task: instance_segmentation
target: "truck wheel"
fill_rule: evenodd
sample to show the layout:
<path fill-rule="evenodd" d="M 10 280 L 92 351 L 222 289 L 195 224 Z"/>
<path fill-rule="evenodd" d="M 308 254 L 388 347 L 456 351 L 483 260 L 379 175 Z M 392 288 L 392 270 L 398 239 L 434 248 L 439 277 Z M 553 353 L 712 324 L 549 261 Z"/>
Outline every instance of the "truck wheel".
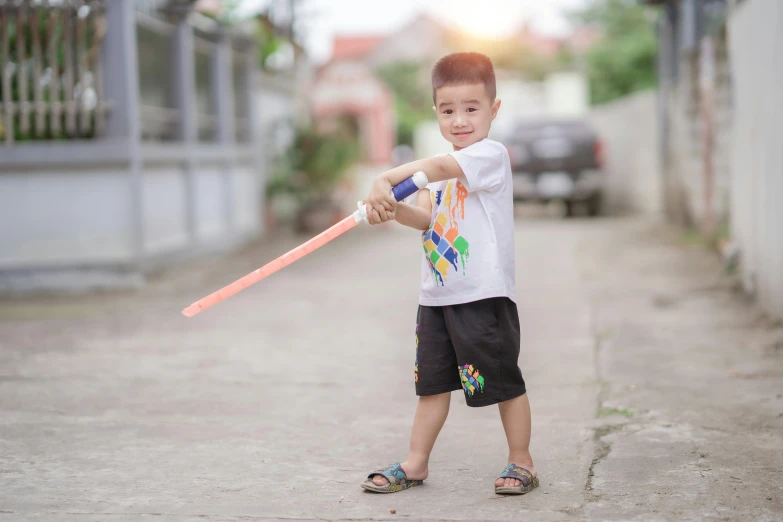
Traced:
<path fill-rule="evenodd" d="M 587 208 L 589 216 L 594 217 L 599 216 L 601 211 L 601 198 L 600 194 L 596 194 L 592 196 L 587 200 Z"/>

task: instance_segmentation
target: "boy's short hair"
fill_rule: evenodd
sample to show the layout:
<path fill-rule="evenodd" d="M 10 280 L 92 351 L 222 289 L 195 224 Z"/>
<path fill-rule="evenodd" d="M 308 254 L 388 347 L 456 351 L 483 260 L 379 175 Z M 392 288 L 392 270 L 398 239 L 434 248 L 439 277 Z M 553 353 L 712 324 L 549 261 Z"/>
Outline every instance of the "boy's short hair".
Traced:
<path fill-rule="evenodd" d="M 483 83 L 491 101 L 495 101 L 496 93 L 496 83 L 493 65 L 489 57 L 483 54 L 474 52 L 460 52 L 450 54 L 440 59 L 433 68 L 432 75 L 433 101 L 435 102 L 436 92 L 438 88 L 451 85 L 463 85 Z"/>

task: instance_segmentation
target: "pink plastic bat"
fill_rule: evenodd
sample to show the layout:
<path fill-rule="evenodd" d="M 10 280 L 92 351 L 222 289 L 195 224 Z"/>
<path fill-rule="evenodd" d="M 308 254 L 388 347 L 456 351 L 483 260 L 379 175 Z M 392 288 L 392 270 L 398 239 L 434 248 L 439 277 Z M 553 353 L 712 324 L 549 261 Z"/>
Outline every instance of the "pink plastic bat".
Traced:
<path fill-rule="evenodd" d="M 182 311 L 183 315 L 191 317 L 231 296 L 302 258 L 351 229 L 363 221 L 367 223 L 367 215 L 365 205 L 360 202 L 357 209 L 352 215 L 301 245 L 254 271 L 213 293 L 193 303 Z M 426 175 L 422 172 L 418 172 L 393 188 L 394 197 L 399 201 L 407 197 L 427 185 L 428 181 Z"/>

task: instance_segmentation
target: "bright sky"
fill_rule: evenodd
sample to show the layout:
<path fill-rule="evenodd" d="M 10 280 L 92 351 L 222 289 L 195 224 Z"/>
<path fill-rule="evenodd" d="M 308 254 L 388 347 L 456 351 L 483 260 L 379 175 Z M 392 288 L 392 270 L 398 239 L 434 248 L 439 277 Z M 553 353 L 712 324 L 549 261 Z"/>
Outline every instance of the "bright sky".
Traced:
<path fill-rule="evenodd" d="M 507 35 L 526 21 L 535 29 L 547 34 L 562 34 L 568 31 L 568 25 L 562 13 L 585 6 L 590 0 L 364 0 L 306 0 L 302 8 L 307 19 L 305 44 L 313 59 L 320 62 L 330 57 L 333 34 L 384 34 L 397 29 L 421 11 L 425 11 L 450 24 L 479 36 L 500 37 Z M 265 7 L 272 0 L 244 0 L 243 10 L 248 12 Z"/>

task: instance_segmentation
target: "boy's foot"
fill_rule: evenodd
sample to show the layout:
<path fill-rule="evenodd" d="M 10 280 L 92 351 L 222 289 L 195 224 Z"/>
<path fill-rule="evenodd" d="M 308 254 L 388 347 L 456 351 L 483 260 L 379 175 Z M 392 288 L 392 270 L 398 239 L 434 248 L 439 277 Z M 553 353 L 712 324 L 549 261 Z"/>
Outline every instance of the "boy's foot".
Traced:
<path fill-rule="evenodd" d="M 495 487 L 516 487 L 520 486 L 522 482 L 518 479 L 512 478 L 498 478 L 495 482 Z M 527 465 L 525 464 L 513 463 L 527 470 L 531 473 L 534 478 L 537 477 L 537 471 L 533 465 Z M 509 464 L 513 464 L 510 461 Z"/>
<path fill-rule="evenodd" d="M 428 468 L 417 467 L 405 461 L 400 464 L 400 466 L 409 480 L 417 480 L 424 481 L 428 476 Z M 388 479 L 382 475 L 375 475 L 372 480 L 373 483 L 378 486 L 383 486 L 389 483 Z"/>

